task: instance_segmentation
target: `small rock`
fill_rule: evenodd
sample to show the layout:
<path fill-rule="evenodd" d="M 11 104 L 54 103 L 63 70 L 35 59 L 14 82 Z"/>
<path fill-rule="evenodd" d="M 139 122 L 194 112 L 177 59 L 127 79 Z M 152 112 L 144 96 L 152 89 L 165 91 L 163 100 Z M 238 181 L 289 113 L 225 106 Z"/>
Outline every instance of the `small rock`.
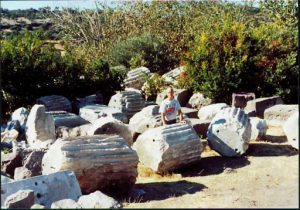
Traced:
<path fill-rule="evenodd" d="M 35 205 L 31 206 L 31 209 L 45 209 L 47 208 L 43 205 L 37 204 L 33 204 Z"/>
<path fill-rule="evenodd" d="M 88 195 L 84 195 L 79 198 L 78 203 L 82 208 L 107 208 L 105 209 L 114 208 L 122 208 L 122 204 L 121 204 L 117 201 L 111 197 L 108 196 L 99 191 L 94 191 L 96 192 L 91 193 Z"/>
<path fill-rule="evenodd" d="M 67 209 L 65 208 L 74 209 L 81 209 L 81 206 L 73 200 L 71 199 L 61 199 L 63 200 L 56 201 L 51 204 L 51 209 Z"/>
<path fill-rule="evenodd" d="M 33 176 L 31 171 L 29 170 L 25 167 L 17 167 L 16 169 L 15 167 L 14 178 L 15 180 L 19 180 L 29 178 Z"/>
<path fill-rule="evenodd" d="M 35 202 L 34 191 L 30 190 L 20 190 L 15 193 L 7 197 L 7 198 L 4 203 L 5 208 L 6 208 L 13 209 L 11 208 L 18 209 L 29 209 L 34 203 Z"/>

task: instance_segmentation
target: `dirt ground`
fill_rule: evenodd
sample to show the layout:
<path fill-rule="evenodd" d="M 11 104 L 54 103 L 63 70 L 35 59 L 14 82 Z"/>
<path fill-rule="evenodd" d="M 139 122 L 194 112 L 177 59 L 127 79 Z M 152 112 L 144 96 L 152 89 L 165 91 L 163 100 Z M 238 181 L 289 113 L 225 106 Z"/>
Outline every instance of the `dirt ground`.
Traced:
<path fill-rule="evenodd" d="M 274 129 L 270 129 L 265 139 L 259 141 L 251 142 L 245 155 L 238 158 L 234 158 L 222 157 L 208 146 L 206 140 L 202 140 L 204 146 L 204 150 L 201 155 L 201 160 L 190 166 L 176 171 L 169 175 L 161 176 L 151 173 L 147 174 L 139 165 L 139 175 L 134 189 L 142 189 L 146 193 L 142 196 L 129 196 L 123 199 L 124 208 L 299 208 L 299 158 L 298 151 L 289 146 L 284 137 Z M 270 131 L 276 134 L 272 136 Z"/>

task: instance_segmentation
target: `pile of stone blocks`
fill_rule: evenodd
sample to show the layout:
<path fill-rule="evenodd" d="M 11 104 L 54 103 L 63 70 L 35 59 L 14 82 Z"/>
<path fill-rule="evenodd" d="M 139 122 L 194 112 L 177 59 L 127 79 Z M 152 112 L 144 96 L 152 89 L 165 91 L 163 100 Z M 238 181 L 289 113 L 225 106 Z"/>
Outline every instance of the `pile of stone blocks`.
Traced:
<path fill-rule="evenodd" d="M 272 97 L 258 98 L 253 100 L 247 101 L 247 104 L 245 108 L 244 109 L 245 113 L 249 115 L 251 117 L 256 117 L 264 118 L 264 111 L 268 108 L 278 104 L 282 104 L 284 103 L 280 96 L 274 96 Z"/>

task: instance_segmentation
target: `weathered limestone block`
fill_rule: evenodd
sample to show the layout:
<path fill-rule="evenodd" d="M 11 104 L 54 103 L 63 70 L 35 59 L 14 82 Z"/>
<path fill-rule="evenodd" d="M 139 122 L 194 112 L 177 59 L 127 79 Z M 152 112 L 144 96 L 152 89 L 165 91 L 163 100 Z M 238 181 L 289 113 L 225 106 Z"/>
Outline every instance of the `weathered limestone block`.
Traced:
<path fill-rule="evenodd" d="M 134 91 L 123 91 L 121 92 L 116 94 L 112 96 L 109 102 L 108 106 L 114 108 L 121 110 L 121 112 L 126 113 L 127 113 L 128 119 L 130 119 L 133 115 L 141 110 L 145 107 L 145 102 L 141 94 L 138 93 Z"/>
<path fill-rule="evenodd" d="M 140 162 L 145 166 L 150 168 L 156 172 L 164 172 L 176 169 L 186 165 L 190 163 L 200 159 L 200 155 L 203 149 L 202 144 L 196 132 L 191 126 L 187 124 L 181 125 L 177 123 L 171 125 L 163 126 L 156 128 L 150 129 L 145 132 L 138 137 L 137 141 L 133 144 L 133 148 L 137 151 L 139 158 Z"/>
<path fill-rule="evenodd" d="M 98 119 L 104 117 L 112 117 L 125 123 L 128 123 L 128 119 L 127 115 L 118 109 L 116 108 L 109 107 L 105 105 L 90 105 L 80 108 L 80 110 L 79 115 L 86 120 L 92 123 Z"/>
<path fill-rule="evenodd" d="M 75 201 L 71 199 L 61 199 L 63 200 L 56 201 L 51 204 L 51 209 L 81 209 L 81 206 Z"/>
<path fill-rule="evenodd" d="M 23 127 L 21 127 L 19 120 L 12 120 L 8 122 L 6 127 L 4 131 L 5 132 L 1 132 L 1 141 L 6 142 L 18 141 L 23 139 L 24 141 L 25 139 L 25 128 Z"/>
<path fill-rule="evenodd" d="M 173 85 L 177 85 L 178 82 L 177 81 L 181 73 L 184 72 L 184 67 L 182 66 L 179 67 L 174 69 L 168 72 L 163 75 L 162 76 L 163 79 L 168 83 Z"/>
<path fill-rule="evenodd" d="M 29 170 L 30 171 L 31 171 L 32 176 L 35 176 L 42 175 L 42 159 L 45 153 L 45 151 L 41 150 L 33 150 L 26 158 L 23 163 L 23 166 Z"/>
<path fill-rule="evenodd" d="M 4 203 L 4 207 L 10 209 L 29 209 L 34 203 L 35 202 L 34 191 L 30 190 L 20 190 L 15 193 L 8 196 Z"/>
<path fill-rule="evenodd" d="M 283 100 L 278 96 L 275 96 L 271 97 L 259 98 L 252 100 L 248 101 L 246 106 L 244 109 L 245 113 L 249 115 L 250 116 L 257 116 L 261 118 L 265 117 L 264 116 L 264 111 L 268 108 L 275 105 L 279 104 L 283 104 Z"/>
<path fill-rule="evenodd" d="M 69 138 L 73 138 L 79 136 L 87 136 L 88 134 L 89 129 L 94 125 L 90 123 L 89 124 L 85 124 L 77 127 L 71 128 L 66 127 L 62 126 L 57 128 L 56 131 L 56 138 L 63 138 L 61 139 Z"/>
<path fill-rule="evenodd" d="M 23 107 L 21 107 L 17 109 L 13 112 L 11 119 L 11 120 L 15 120 L 19 121 L 21 128 L 25 131 L 26 122 L 28 117 L 29 113 L 27 109 Z"/>
<path fill-rule="evenodd" d="M 16 141 L 18 139 L 19 133 L 16 129 L 12 129 L 5 131 L 1 133 L 1 140 L 2 142 L 6 142 L 8 143 L 14 141 Z"/>
<path fill-rule="evenodd" d="M 191 92 L 185 89 L 179 89 L 173 88 L 174 92 L 174 98 L 177 99 L 182 107 L 186 106 L 192 94 L 191 93 Z M 157 95 L 156 102 L 159 106 L 166 97 L 167 99 L 167 88 Z"/>
<path fill-rule="evenodd" d="M 139 93 L 137 94 L 142 94 L 142 91 L 138 89 L 132 88 L 125 88 L 125 91 L 133 91 Z M 119 92 L 120 92 L 120 91 L 119 90 Z"/>
<path fill-rule="evenodd" d="M 159 113 L 159 106 L 157 105 L 151 105 L 144 108 L 140 111 L 134 114 L 131 118 L 129 122 L 129 125 L 135 125 L 140 124 L 140 122 L 146 118 L 152 117 L 158 115 Z"/>
<path fill-rule="evenodd" d="M 1 172 L 3 172 L 9 174 L 10 177 L 14 177 L 14 174 L 15 168 L 23 166 L 22 165 L 22 158 L 20 154 L 21 153 L 17 151 L 13 151 L 13 152 L 6 154 L 2 154 L 1 152 Z"/>
<path fill-rule="evenodd" d="M 28 178 L 33 177 L 32 174 L 32 172 L 25 167 L 19 167 L 15 168 L 14 176 L 14 180 L 19 180 Z"/>
<path fill-rule="evenodd" d="M 293 147 L 298 150 L 299 148 L 299 112 L 294 112 L 294 114 L 289 117 L 285 123 L 283 127 L 284 133 L 286 134 L 288 141 L 291 145 Z"/>
<path fill-rule="evenodd" d="M 113 134 L 118 135 L 124 138 L 130 146 L 131 146 L 133 142 L 132 141 L 131 132 L 128 126 L 129 125 L 127 125 L 116 119 L 111 117 L 104 117 L 106 118 L 101 118 L 95 121 L 91 127 L 88 132 L 88 135 L 93 136 L 91 135 L 104 134 Z"/>
<path fill-rule="evenodd" d="M 115 135 L 96 135 L 94 136 L 79 137 L 61 140 L 60 138 L 50 147 L 49 151 L 45 154 L 42 162 L 43 174 L 47 174 L 62 170 L 73 170 L 80 184 L 81 189 L 84 194 L 94 192 L 95 190 L 112 191 L 120 192 L 128 190 L 134 185 L 137 175 L 137 168 L 138 158 L 136 152 L 130 148 L 126 141 L 122 137 Z"/>
<path fill-rule="evenodd" d="M 46 206 L 46 208 L 50 208 L 51 204 L 55 201 L 68 198 L 76 200 L 82 195 L 79 185 L 74 172 L 70 171 L 63 171 L 61 172 L 53 173 L 46 176 L 38 176 L 27 179 L 20 180 L 4 184 L 1 185 L 1 205 L 8 196 L 17 192 L 18 190 L 23 189 L 33 190 L 35 198 L 35 203 L 40 204 Z"/>
<path fill-rule="evenodd" d="M 103 104 L 103 97 L 101 93 L 95 93 L 97 94 L 87 96 L 83 98 L 79 98 L 77 99 L 78 105 L 79 108 L 83 107 L 87 105 Z"/>
<path fill-rule="evenodd" d="M 97 209 L 102 208 L 109 209 L 114 208 L 112 209 L 118 208 L 122 208 L 122 204 L 121 204 L 117 201 L 111 197 L 108 196 L 99 191 L 94 191 L 96 192 L 91 193 L 88 195 L 83 195 L 79 198 L 78 203 L 84 210 L 85 208 L 92 209 Z"/>
<path fill-rule="evenodd" d="M 181 109 L 182 113 L 189 117 L 190 118 L 198 118 L 198 110 L 190 108 L 185 107 L 181 107 Z"/>
<path fill-rule="evenodd" d="M 163 125 L 162 122 L 161 117 L 160 115 L 156 115 L 154 116 L 146 117 L 143 119 L 141 119 L 140 123 L 136 124 L 130 124 L 129 127 L 131 131 L 133 140 L 134 143 L 138 137 L 141 133 L 143 133 L 147 130 L 151 128 L 154 128 L 159 127 Z"/>
<path fill-rule="evenodd" d="M 136 68 L 132 70 L 127 73 L 127 77 L 124 81 L 125 86 L 127 87 L 131 87 L 137 89 L 141 89 L 142 86 L 145 81 L 144 74 L 148 75 L 149 77 L 151 74 L 151 73 L 149 69 L 143 66 L 142 67 Z"/>
<path fill-rule="evenodd" d="M 190 118 L 191 124 L 194 129 L 195 130 L 197 134 L 202 136 L 202 138 L 206 138 L 207 136 L 208 127 L 209 127 L 211 121 L 209 120 L 203 120 L 192 118 Z"/>
<path fill-rule="evenodd" d="M 71 102 L 65 97 L 63 96 L 56 95 L 52 95 L 50 96 L 46 96 L 38 98 L 36 101 L 37 104 L 41 104 L 45 106 L 46 107 L 46 111 L 62 111 L 71 112 L 72 110 Z"/>
<path fill-rule="evenodd" d="M 2 175 L 1 176 L 1 185 L 5 183 L 8 183 L 14 181 L 14 180 L 9 178 L 9 177 Z"/>
<path fill-rule="evenodd" d="M 72 113 L 68 113 L 64 111 L 52 111 L 50 112 L 45 112 L 49 114 L 53 117 L 55 123 L 55 127 L 59 127 L 62 126 L 66 127 L 71 128 L 77 127 L 82 125 L 87 124 L 90 122 L 77 115 Z"/>
<path fill-rule="evenodd" d="M 239 156 L 245 153 L 248 148 L 251 135 L 251 126 L 250 121 L 247 115 L 242 109 L 229 107 L 224 109 L 215 116 L 212 121 L 208 129 L 207 135 L 208 139 L 208 143 L 211 148 L 216 151 L 222 155 L 231 157 L 235 156 Z"/>
<path fill-rule="evenodd" d="M 298 105 L 287 105 L 281 104 L 279 105 L 275 105 L 269 108 L 265 109 L 264 114 L 264 119 L 265 119 L 268 126 L 278 127 L 282 127 L 286 121 L 294 112 L 299 112 Z"/>
<path fill-rule="evenodd" d="M 262 137 L 266 135 L 266 130 L 267 132 L 268 127 L 265 120 L 257 117 L 250 117 L 251 129 L 251 136 L 250 140 L 254 140 L 254 141 L 261 138 Z"/>
<path fill-rule="evenodd" d="M 255 94 L 253 93 L 247 93 L 241 92 L 243 93 L 232 93 L 232 107 L 234 107 L 244 109 L 246 107 L 247 103 L 247 101 L 254 100 L 255 98 Z"/>
<path fill-rule="evenodd" d="M 34 105 L 31 110 L 27 120 L 26 126 L 27 128 L 26 133 L 28 144 L 30 145 L 34 144 L 37 140 L 42 141 L 51 140 L 55 140 L 55 124 L 52 116 L 51 115 L 46 113 L 45 106 L 41 105 Z"/>
<path fill-rule="evenodd" d="M 200 108 L 198 115 L 199 119 L 206 121 L 209 120 L 211 121 L 215 116 L 216 114 L 225 108 L 229 107 L 230 106 L 225 103 L 218 103 L 214 104 L 211 104 Z"/>
<path fill-rule="evenodd" d="M 187 106 L 187 107 L 192 108 L 199 110 L 201 107 L 209 105 L 213 102 L 212 101 L 210 98 L 204 97 L 204 95 L 200 93 L 196 93 L 194 94 L 193 94 L 191 98 L 190 98 L 188 103 Z"/>

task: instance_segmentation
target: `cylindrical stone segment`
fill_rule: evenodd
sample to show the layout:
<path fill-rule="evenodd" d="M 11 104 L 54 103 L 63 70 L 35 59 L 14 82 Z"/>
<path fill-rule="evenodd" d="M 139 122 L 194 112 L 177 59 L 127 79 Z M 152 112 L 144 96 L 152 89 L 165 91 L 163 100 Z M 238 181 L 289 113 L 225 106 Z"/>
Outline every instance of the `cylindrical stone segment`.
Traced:
<path fill-rule="evenodd" d="M 151 168 L 155 172 L 161 173 L 173 170 L 184 166 L 200 159 L 201 151 L 202 153 L 203 148 L 202 144 L 196 132 L 190 125 L 186 124 L 182 125 L 178 123 L 171 125 L 163 126 L 151 129 L 148 130 L 139 136 L 137 140 L 133 145 L 133 147 L 137 152 L 140 162 L 147 167 Z"/>
<path fill-rule="evenodd" d="M 42 162 L 43 174 L 50 174 L 57 171 L 68 170 L 74 171 L 78 180 L 83 193 L 90 193 L 99 190 L 103 192 L 108 192 L 117 191 L 128 192 L 135 182 L 137 175 L 137 171 L 138 157 L 136 152 L 130 148 L 126 141 L 122 137 L 115 135 L 96 135 L 94 136 L 89 136 L 64 139 L 65 140 L 59 139 L 51 146 L 49 150 L 44 156 Z"/>
<path fill-rule="evenodd" d="M 207 134 L 209 146 L 220 154 L 224 156 L 234 157 L 235 156 L 240 156 L 245 153 L 248 148 L 251 135 L 251 126 L 250 121 L 248 117 L 242 109 L 236 108 L 226 108 L 217 113 L 217 115 L 213 119 L 209 126 Z"/>
<path fill-rule="evenodd" d="M 145 106 L 145 101 L 142 96 L 142 95 L 134 91 L 123 91 L 121 92 L 116 94 L 112 96 L 109 102 L 108 106 L 110 107 L 119 109 L 122 112 L 127 113 L 128 119 L 129 119 L 136 113 L 142 110 Z"/>
<path fill-rule="evenodd" d="M 52 95 L 50 96 L 46 96 L 38 98 L 36 101 L 37 104 L 41 104 L 45 106 L 46 107 L 46 111 L 62 111 L 71 112 L 72 110 L 71 102 L 65 97 L 63 96 L 56 95 Z"/>

